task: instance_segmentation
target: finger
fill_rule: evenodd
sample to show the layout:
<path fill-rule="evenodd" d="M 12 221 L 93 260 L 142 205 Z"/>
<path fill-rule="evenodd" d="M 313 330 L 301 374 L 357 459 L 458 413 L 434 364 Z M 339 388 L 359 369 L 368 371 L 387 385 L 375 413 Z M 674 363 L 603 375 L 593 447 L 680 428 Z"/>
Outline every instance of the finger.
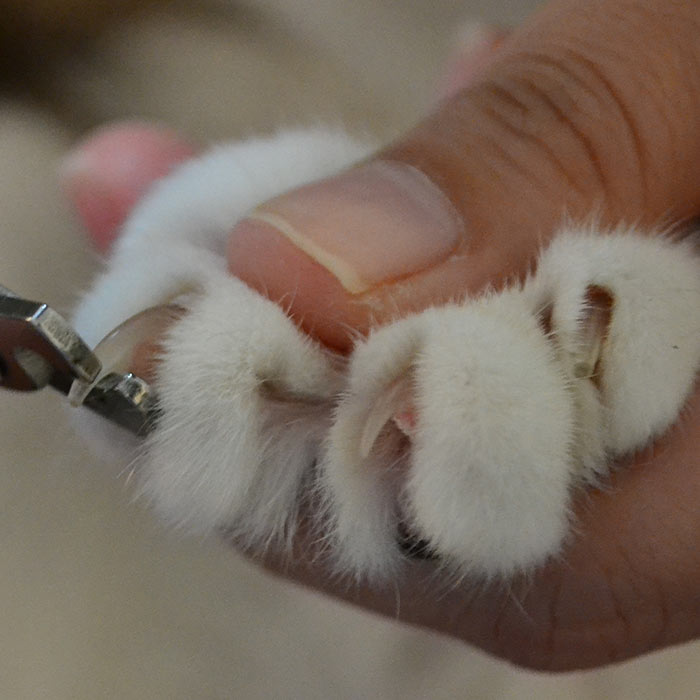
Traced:
<path fill-rule="evenodd" d="M 295 293 L 289 312 L 311 333 L 332 346 L 348 347 L 352 332 L 492 284 L 521 271 L 566 214 L 581 219 L 595 210 L 605 225 L 625 220 L 649 225 L 667 217 L 685 218 L 697 212 L 700 169 L 699 101 L 700 51 L 690 29 L 700 18 L 700 6 L 690 0 L 675 3 L 672 14 L 660 0 L 560 0 L 503 43 L 497 56 L 472 84 L 407 135 L 381 152 L 376 158 L 340 176 L 275 199 L 261 208 L 263 216 L 240 223 L 229 238 L 230 271 L 276 301 Z"/>
<path fill-rule="evenodd" d="M 175 166 L 195 154 L 196 149 L 181 139 L 171 130 L 147 124 L 126 123 L 107 127 L 87 138 L 65 159 L 61 174 L 64 188 L 95 246 L 102 251 L 108 249 L 130 211 L 154 181 L 163 177 Z"/>

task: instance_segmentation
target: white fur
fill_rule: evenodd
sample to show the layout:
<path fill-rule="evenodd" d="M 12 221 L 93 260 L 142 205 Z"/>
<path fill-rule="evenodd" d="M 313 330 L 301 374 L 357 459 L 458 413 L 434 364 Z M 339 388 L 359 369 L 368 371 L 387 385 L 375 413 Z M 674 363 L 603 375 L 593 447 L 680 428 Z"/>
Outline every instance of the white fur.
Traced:
<path fill-rule="evenodd" d="M 157 428 L 147 440 L 142 482 L 145 493 L 165 517 L 196 531 L 225 527 L 251 546 L 290 536 L 293 531 L 301 485 L 310 472 L 329 423 L 331 401 L 342 385 L 327 353 L 300 333 L 280 309 L 232 277 L 222 274 L 213 278 L 183 320 L 173 327 L 167 337 L 156 383 L 162 412 Z"/>
<path fill-rule="evenodd" d="M 335 132 L 309 131 L 223 147 L 186 166 L 162 182 L 131 216 L 108 268 L 77 313 L 77 327 L 92 344 L 128 316 L 192 288 L 197 292 L 185 315 L 168 333 L 155 385 L 163 413 L 144 447 L 140 468 L 142 490 L 169 521 L 200 531 L 226 529 L 254 549 L 291 539 L 300 508 L 321 493 L 318 522 L 340 571 L 377 580 L 397 575 L 404 555 L 397 543 L 400 526 L 429 543 L 430 549 L 458 573 L 504 577 L 537 566 L 560 551 L 569 531 L 569 505 L 573 487 L 604 475 L 611 458 L 640 448 L 667 429 L 678 417 L 700 367 L 700 259 L 689 244 L 623 230 L 609 234 L 569 226 L 541 256 L 536 272 L 521 286 L 417 314 L 377 330 L 355 348 L 344 372 L 328 353 L 305 337 L 278 307 L 227 275 L 224 262 L 225 238 L 232 226 L 258 203 L 291 187 L 332 173 L 365 155 L 366 148 Z M 594 323 L 598 310 L 587 294 L 591 287 L 602 288 L 614 302 L 608 324 Z"/>
<path fill-rule="evenodd" d="M 357 346 L 352 356 L 346 391 L 336 413 L 334 422 L 329 434 L 321 469 L 321 487 L 326 499 L 326 507 L 323 514 L 329 529 L 333 557 L 340 571 L 353 571 L 358 577 L 383 578 L 396 569 L 400 555 L 396 543 L 399 513 L 396 495 L 396 481 L 391 472 L 403 468 L 396 431 L 384 431 L 365 455 L 361 445 L 374 407 L 399 381 L 404 381 L 420 342 L 421 328 L 414 322 L 415 317 L 376 331 L 369 343 Z M 381 414 L 379 429 L 383 429 L 386 421 Z"/>
<path fill-rule="evenodd" d="M 539 293 L 554 300 L 554 323 L 560 336 L 567 339 L 573 336 L 586 285 L 597 285 L 608 289 L 614 297 L 613 317 L 604 348 L 601 399 L 607 410 L 603 441 L 607 450 L 616 455 L 638 449 L 667 429 L 677 418 L 692 386 L 700 351 L 700 262 L 692 242 L 674 242 L 662 236 L 643 236 L 638 232 L 623 230 L 610 235 L 584 230 L 558 237 L 543 256 L 533 286 L 540 286 Z"/>
<path fill-rule="evenodd" d="M 411 531 L 430 542 L 435 552 L 470 572 L 491 575 L 529 567 L 556 549 L 566 533 L 568 493 L 576 471 L 570 455 L 575 419 L 568 383 L 523 294 L 507 293 L 487 297 L 469 304 L 432 309 L 377 331 L 354 354 L 350 372 L 350 391 L 340 406 L 326 458 L 331 475 L 342 465 L 355 462 L 354 478 L 366 484 L 360 495 L 352 492 L 347 478 L 333 480 L 334 496 L 340 503 L 366 499 L 365 491 L 379 493 L 371 481 L 379 478 L 355 454 L 348 458 L 345 445 L 358 445 L 366 414 L 392 382 L 405 381 L 411 385 L 416 423 L 411 439 L 410 462 L 403 477 L 403 488 L 387 496 L 392 502 L 402 501 L 395 509 L 390 542 L 396 542 L 398 522 L 401 518 Z M 343 530 L 353 531 L 357 524 L 338 520 L 339 540 L 348 539 Z M 372 570 L 378 566 L 367 548 L 362 568 Z M 380 532 L 365 535 L 367 540 L 381 541 Z"/>

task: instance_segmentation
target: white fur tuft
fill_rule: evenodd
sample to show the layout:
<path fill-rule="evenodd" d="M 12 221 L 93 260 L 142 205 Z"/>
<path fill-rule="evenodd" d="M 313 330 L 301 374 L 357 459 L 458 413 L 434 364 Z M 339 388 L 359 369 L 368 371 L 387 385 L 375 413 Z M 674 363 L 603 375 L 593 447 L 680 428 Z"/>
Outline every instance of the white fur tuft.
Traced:
<path fill-rule="evenodd" d="M 185 317 L 168 332 L 156 382 L 161 412 L 155 431 L 148 437 L 142 471 L 143 491 L 167 519 L 195 530 L 228 529 L 248 543 L 261 544 L 287 536 L 294 525 L 301 485 L 309 474 L 330 421 L 331 402 L 342 385 L 328 353 L 303 336 L 281 309 L 229 276 L 213 277 L 201 298 L 192 305 Z"/>
<path fill-rule="evenodd" d="M 536 281 L 555 302 L 553 322 L 562 337 L 572 338 L 587 285 L 597 285 L 610 291 L 614 300 L 611 324 L 602 348 L 601 369 L 601 399 L 606 409 L 606 420 L 603 428 L 605 448 L 614 456 L 640 448 L 669 428 L 676 419 L 693 386 L 693 379 L 700 366 L 700 261 L 690 242 L 674 242 L 661 236 L 649 237 L 630 230 L 603 235 L 598 232 L 582 230 L 559 235 L 541 258 Z"/>

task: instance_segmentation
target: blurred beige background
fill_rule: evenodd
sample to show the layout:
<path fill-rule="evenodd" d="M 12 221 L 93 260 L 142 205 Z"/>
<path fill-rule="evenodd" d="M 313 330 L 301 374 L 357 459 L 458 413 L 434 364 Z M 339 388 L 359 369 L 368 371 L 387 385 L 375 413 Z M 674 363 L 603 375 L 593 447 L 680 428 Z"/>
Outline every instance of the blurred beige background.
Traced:
<path fill-rule="evenodd" d="M 689 645 L 601 671 L 547 677 L 514 669 L 461 645 L 369 616 L 273 580 L 217 544 L 185 541 L 159 528 L 148 513 L 131 504 L 124 482 L 74 441 L 60 399 L 47 394 L 19 397 L 0 394 L 0 698 L 11 700 L 282 698 L 386 699 L 455 698 L 690 699 L 700 697 L 700 645 Z M 430 99 L 434 77 L 459 24 L 468 16 L 515 25 L 533 9 L 536 0 L 267 0 L 145 3 L 87 0 L 0 0 L 0 167 L 0 283 L 68 310 L 99 266 L 60 195 L 55 172 L 68 147 L 88 128 L 116 118 L 143 118 L 170 123 L 202 142 L 246 135 L 278 125 L 331 121 L 387 136 L 416 120 Z"/>

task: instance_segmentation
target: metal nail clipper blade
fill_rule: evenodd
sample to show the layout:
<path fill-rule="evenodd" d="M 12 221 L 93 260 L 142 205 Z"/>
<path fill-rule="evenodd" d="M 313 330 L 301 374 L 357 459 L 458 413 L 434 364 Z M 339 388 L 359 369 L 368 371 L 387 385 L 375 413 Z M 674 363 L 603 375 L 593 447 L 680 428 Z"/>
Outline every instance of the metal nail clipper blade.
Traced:
<path fill-rule="evenodd" d="M 145 434 L 153 423 L 156 413 L 155 397 L 148 384 L 133 374 L 110 373 L 100 378 L 101 362 L 75 330 L 63 317 L 46 304 L 21 297 L 5 287 L 0 286 L 0 387 L 18 391 L 36 391 L 49 385 L 67 396 L 76 381 L 90 389 L 81 404 L 111 421 L 137 434 Z"/>

